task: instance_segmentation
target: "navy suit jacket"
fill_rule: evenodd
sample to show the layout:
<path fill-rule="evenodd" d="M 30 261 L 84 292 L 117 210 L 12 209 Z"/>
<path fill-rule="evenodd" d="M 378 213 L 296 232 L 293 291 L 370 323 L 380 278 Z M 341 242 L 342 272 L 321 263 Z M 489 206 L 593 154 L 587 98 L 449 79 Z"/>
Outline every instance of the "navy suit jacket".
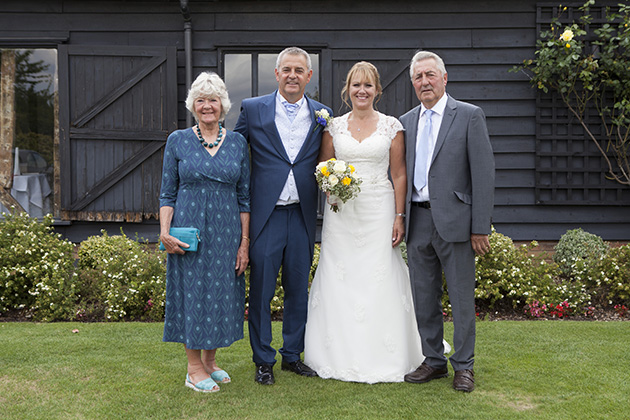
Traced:
<path fill-rule="evenodd" d="M 273 211 L 291 169 L 293 170 L 300 200 L 301 209 L 311 245 L 315 240 L 318 189 L 314 173 L 318 160 L 323 127 L 315 122 L 315 110 L 326 109 L 332 116 L 332 111 L 322 104 L 306 97 L 306 101 L 310 110 L 312 122 L 306 139 L 293 164 L 290 160 L 283 145 L 275 123 L 276 92 L 268 95 L 247 99 L 242 102 L 240 115 L 234 130 L 244 136 L 250 144 L 251 156 L 251 199 L 250 234 L 253 245 Z"/>

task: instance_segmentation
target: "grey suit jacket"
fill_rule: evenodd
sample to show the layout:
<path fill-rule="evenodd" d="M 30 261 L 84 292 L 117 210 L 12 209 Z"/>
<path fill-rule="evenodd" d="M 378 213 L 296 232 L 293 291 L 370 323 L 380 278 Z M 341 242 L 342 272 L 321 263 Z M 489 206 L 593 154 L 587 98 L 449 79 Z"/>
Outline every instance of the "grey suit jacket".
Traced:
<path fill-rule="evenodd" d="M 429 171 L 428 183 L 432 217 L 437 230 L 442 239 L 449 242 L 463 242 L 469 240 L 471 234 L 489 234 L 491 229 L 491 219 L 494 201 L 494 182 L 495 170 L 493 153 L 489 138 L 483 111 L 477 106 L 456 100 L 449 96 L 438 135 Z M 405 134 L 407 178 L 406 212 L 410 215 L 418 122 L 421 106 L 418 106 L 399 118 L 406 130 Z M 406 227 L 408 237 L 409 231 L 409 216 Z"/>

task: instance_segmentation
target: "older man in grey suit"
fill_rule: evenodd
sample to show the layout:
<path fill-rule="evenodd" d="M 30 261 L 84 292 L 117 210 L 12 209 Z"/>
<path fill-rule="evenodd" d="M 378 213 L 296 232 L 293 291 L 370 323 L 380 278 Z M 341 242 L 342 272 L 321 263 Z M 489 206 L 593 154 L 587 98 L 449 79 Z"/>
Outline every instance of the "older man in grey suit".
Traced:
<path fill-rule="evenodd" d="M 445 277 L 453 315 L 454 329 L 454 353 L 449 360 L 455 372 L 453 386 L 457 390 L 469 392 L 474 389 L 475 306 L 474 301 L 475 277 L 475 254 L 482 255 L 490 250 L 489 238 L 494 190 L 494 159 L 483 112 L 479 107 L 456 100 L 445 93 L 447 74 L 442 58 L 433 53 L 420 50 L 412 59 L 410 69 L 411 80 L 421 104 L 399 118 L 406 130 L 406 156 L 408 179 L 406 211 L 408 215 L 406 229 L 410 273 L 418 326 L 425 360 L 417 370 L 405 376 L 405 382 L 422 383 L 448 376 L 447 359 L 443 354 L 442 273 Z"/>

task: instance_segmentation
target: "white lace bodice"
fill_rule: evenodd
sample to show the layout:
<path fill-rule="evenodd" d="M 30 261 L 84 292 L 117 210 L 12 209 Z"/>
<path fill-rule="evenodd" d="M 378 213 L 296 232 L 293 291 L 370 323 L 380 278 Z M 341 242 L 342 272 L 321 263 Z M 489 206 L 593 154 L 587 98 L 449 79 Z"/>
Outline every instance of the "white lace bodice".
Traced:
<path fill-rule="evenodd" d="M 371 185 L 389 183 L 388 177 L 389 159 L 389 152 L 392 141 L 398 132 L 404 130 L 402 125 L 396 118 L 379 113 L 376 130 L 371 135 L 360 142 L 353 137 L 348 129 L 348 119 L 349 113 L 339 117 L 335 117 L 327 129 L 332 134 L 336 158 L 353 165 L 356 169 L 356 175 L 363 180 L 362 189 Z"/>

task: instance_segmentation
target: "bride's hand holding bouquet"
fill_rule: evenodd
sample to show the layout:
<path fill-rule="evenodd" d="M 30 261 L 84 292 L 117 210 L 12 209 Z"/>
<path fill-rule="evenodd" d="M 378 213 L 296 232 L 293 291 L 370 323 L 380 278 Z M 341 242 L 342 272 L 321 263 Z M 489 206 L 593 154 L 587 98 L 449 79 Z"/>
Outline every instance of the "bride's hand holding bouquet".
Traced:
<path fill-rule="evenodd" d="M 355 168 L 351 165 L 343 161 L 333 158 L 319 163 L 316 168 L 315 174 L 319 187 L 322 191 L 327 193 L 328 201 L 331 206 L 331 210 L 335 212 L 339 212 L 339 206 L 332 196 L 336 197 L 340 201 L 344 203 L 356 197 L 360 191 L 360 185 L 362 180 L 354 175 Z"/>

